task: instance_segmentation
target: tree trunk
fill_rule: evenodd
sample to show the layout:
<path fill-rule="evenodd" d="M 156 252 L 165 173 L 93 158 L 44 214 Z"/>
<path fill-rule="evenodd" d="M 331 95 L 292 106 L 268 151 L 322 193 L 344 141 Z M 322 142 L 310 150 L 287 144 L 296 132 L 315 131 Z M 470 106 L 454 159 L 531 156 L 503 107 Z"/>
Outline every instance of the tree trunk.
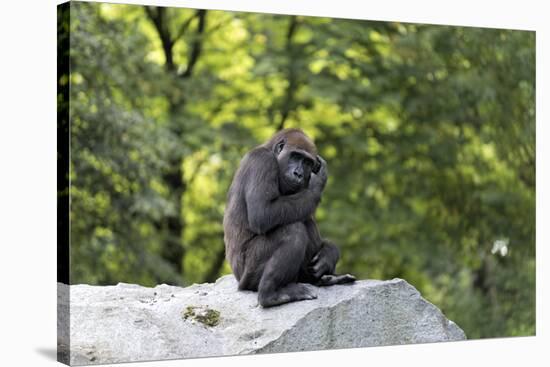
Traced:
<path fill-rule="evenodd" d="M 163 51 L 165 58 L 165 71 L 173 77 L 176 82 L 178 78 L 186 79 L 191 77 L 195 66 L 201 55 L 204 31 L 206 26 L 206 10 L 199 10 L 180 27 L 180 31 L 174 37 L 170 32 L 170 28 L 167 23 L 166 9 L 161 7 L 153 7 L 145 6 L 145 11 L 155 28 L 161 41 Z M 185 251 L 183 244 L 183 234 L 185 227 L 183 216 L 183 196 L 186 190 L 186 186 L 182 164 L 184 159 L 179 153 L 175 152 L 169 161 L 169 168 L 163 176 L 163 180 L 170 193 L 176 209 L 174 215 L 167 218 L 164 227 L 167 233 L 165 241 L 162 246 L 161 255 L 165 261 L 172 265 L 176 271 L 183 276 L 185 270 L 183 266 Z M 174 45 L 183 35 L 194 17 L 199 18 L 195 36 L 191 46 L 191 52 L 184 72 L 179 75 L 177 71 L 178 67 L 174 62 L 173 51 Z M 173 124 L 179 115 L 183 113 L 185 106 L 185 97 L 175 100 L 168 94 L 166 97 L 169 102 L 169 120 L 172 125 L 171 130 L 178 141 L 183 141 L 185 136 L 184 128 Z"/>

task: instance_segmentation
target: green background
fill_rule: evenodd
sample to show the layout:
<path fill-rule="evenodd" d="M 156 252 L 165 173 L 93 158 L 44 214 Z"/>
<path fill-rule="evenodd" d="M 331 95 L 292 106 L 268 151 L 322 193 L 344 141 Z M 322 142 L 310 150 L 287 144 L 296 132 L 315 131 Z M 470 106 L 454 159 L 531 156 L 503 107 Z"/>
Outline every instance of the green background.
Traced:
<path fill-rule="evenodd" d="M 535 333 L 535 32 L 216 11 L 73 2 L 70 13 L 60 12 L 59 38 L 70 37 L 70 73 L 60 75 L 58 84 L 70 87 L 70 102 L 58 95 L 59 109 L 70 113 L 71 283 L 112 284 L 127 282 L 150 286 L 160 283 L 183 285 L 211 281 L 231 271 L 224 259 L 222 220 L 227 190 L 242 155 L 283 127 L 300 127 L 314 139 L 329 168 L 329 179 L 317 216 L 321 233 L 339 244 L 343 256 L 336 271 L 353 273 L 359 278 L 404 278 L 464 329 L 469 338 L 527 335 Z"/>

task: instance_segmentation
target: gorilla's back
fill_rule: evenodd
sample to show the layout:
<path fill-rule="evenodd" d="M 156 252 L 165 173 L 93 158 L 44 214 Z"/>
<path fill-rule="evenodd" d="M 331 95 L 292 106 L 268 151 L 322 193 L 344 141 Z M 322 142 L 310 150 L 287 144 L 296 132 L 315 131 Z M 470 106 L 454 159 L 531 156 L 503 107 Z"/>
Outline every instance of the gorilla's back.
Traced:
<path fill-rule="evenodd" d="M 226 206 L 223 219 L 224 239 L 226 253 L 226 257 L 237 279 L 240 280 L 241 273 L 244 266 L 244 261 L 242 248 L 255 234 L 248 229 L 248 220 L 245 196 L 244 192 L 246 185 L 247 167 L 250 156 L 258 147 L 245 155 L 241 161 L 239 167 L 234 175 L 233 180 L 228 192 Z"/>

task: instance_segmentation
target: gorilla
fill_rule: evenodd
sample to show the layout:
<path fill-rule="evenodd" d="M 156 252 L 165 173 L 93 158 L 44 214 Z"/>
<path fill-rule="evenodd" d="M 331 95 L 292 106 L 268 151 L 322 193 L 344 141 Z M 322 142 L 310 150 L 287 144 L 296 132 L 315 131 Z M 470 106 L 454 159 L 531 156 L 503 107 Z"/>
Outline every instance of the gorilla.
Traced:
<path fill-rule="evenodd" d="M 327 180 L 327 168 L 325 160 L 318 156 L 315 144 L 299 129 L 285 129 L 275 134 L 270 140 L 248 152 L 243 158 L 235 174 L 227 196 L 227 203 L 223 221 L 226 257 L 238 282 L 239 290 L 257 291 L 259 304 L 264 308 L 290 302 L 317 298 L 314 286 L 325 286 L 354 282 L 356 277 L 348 274 L 337 276 L 334 272 L 340 255 L 337 247 L 328 240 L 321 238 L 314 216 Z"/>

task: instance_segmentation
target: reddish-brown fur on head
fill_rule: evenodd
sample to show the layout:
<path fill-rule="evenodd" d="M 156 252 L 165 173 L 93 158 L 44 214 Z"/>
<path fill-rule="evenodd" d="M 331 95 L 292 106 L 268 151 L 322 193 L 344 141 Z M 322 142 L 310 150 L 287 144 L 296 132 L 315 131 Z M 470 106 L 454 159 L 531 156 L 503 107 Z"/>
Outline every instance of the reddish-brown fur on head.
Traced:
<path fill-rule="evenodd" d="M 273 149 L 275 145 L 282 141 L 287 145 L 295 147 L 304 150 L 310 154 L 314 157 L 318 156 L 317 155 L 317 150 L 315 145 L 311 139 L 300 129 L 296 128 L 290 128 L 279 131 L 264 145 L 269 148 Z"/>

